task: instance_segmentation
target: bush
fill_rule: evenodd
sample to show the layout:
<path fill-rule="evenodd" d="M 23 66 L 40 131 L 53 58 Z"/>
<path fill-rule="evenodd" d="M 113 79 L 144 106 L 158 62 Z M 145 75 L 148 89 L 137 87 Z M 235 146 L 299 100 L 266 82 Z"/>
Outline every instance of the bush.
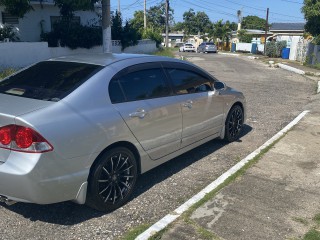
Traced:
<path fill-rule="evenodd" d="M 266 55 L 270 57 L 281 57 L 282 49 L 286 47 L 287 46 L 287 42 L 285 41 L 281 41 L 279 42 L 268 42 L 266 46 Z"/>
<path fill-rule="evenodd" d="M 6 69 L 5 69 L 1 71 L 0 72 L 0 81 L 6 77 L 14 73 L 15 71 L 16 73 L 16 70 L 12 68 L 8 68 Z"/>
<path fill-rule="evenodd" d="M 150 39 L 155 41 L 156 43 L 157 48 L 159 48 L 159 44 L 160 45 L 162 41 L 162 37 L 160 33 L 160 31 L 155 31 L 151 29 L 146 29 L 143 34 L 143 38 L 146 39 Z"/>
<path fill-rule="evenodd" d="M 68 47 L 72 49 L 81 48 L 86 48 L 88 49 L 98 45 L 102 45 L 102 33 L 101 28 L 97 27 L 83 26 L 78 23 L 62 21 L 55 24 L 53 28 L 53 31 L 46 33 L 41 34 L 41 40 L 48 42 L 49 47 L 58 47 L 60 42 L 60 46 L 64 47 Z"/>
<path fill-rule="evenodd" d="M 312 43 L 316 45 L 320 45 L 320 35 L 318 35 L 315 37 L 314 38 L 312 41 Z"/>
<path fill-rule="evenodd" d="M 9 25 L 2 25 L 0 22 L 0 41 L 4 41 L 5 39 L 9 39 L 11 41 L 18 41 L 20 40 L 18 36 L 19 34 L 19 29 L 13 26 Z"/>

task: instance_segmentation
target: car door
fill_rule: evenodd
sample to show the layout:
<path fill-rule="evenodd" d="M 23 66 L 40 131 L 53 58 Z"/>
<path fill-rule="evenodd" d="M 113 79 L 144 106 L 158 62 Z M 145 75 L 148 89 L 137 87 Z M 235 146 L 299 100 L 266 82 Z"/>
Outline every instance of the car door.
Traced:
<path fill-rule="evenodd" d="M 182 132 L 182 140 L 181 147 L 184 147 L 210 136 L 220 133 L 223 123 L 223 100 L 219 93 L 213 89 L 210 77 L 197 71 L 193 71 L 191 67 L 186 68 L 178 65 L 176 66 L 166 67 L 167 74 L 169 75 L 176 93 L 178 100 L 181 105 L 183 121 Z"/>
<path fill-rule="evenodd" d="M 123 119 L 143 148 L 147 152 L 151 159 L 158 159 L 179 149 L 180 145 L 182 128 L 182 115 L 180 106 L 173 94 L 163 70 L 160 64 L 154 63 L 144 63 L 128 68 L 116 75 L 111 81 L 109 85 L 109 93 L 115 108 L 121 115 Z"/>

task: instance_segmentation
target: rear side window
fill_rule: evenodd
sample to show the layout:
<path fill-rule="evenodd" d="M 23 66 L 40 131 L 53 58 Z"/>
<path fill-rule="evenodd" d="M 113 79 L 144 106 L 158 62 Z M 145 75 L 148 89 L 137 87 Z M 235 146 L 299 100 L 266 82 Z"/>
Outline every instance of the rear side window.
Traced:
<path fill-rule="evenodd" d="M 36 64 L 0 82 L 0 93 L 14 95 L 29 98 L 50 101 L 58 101 L 66 96 L 78 87 L 97 72 L 103 68 L 103 67 L 97 65 L 69 62 L 49 61 L 45 61 Z"/>
<path fill-rule="evenodd" d="M 118 103 L 126 101 L 134 101 L 147 99 L 167 96 L 170 95 L 170 89 L 165 79 L 166 79 L 162 69 L 157 68 L 155 69 L 146 69 L 128 73 L 121 76 L 112 80 L 109 85 L 109 92 L 110 98 L 112 103 Z"/>
<path fill-rule="evenodd" d="M 170 77 L 174 87 L 176 93 L 179 94 L 188 94 L 202 92 L 212 91 L 212 88 L 210 80 L 197 73 L 190 71 L 182 69 L 180 69 L 168 68 L 168 73 Z"/>

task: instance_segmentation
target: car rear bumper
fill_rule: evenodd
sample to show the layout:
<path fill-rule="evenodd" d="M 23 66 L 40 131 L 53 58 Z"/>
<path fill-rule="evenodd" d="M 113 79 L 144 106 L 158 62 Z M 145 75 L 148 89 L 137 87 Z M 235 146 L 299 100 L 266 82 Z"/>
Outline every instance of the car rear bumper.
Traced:
<path fill-rule="evenodd" d="M 1 196 L 9 200 L 20 202 L 28 202 L 40 204 L 47 204 L 71 200 L 76 200 L 82 185 L 82 184 L 86 182 L 89 171 L 89 169 L 85 169 L 81 171 L 76 171 L 70 172 L 71 166 L 65 165 L 64 167 L 60 166 L 59 161 L 55 161 L 54 154 L 50 153 L 42 154 L 29 154 L 17 152 L 11 152 L 9 157 L 5 162 L 0 165 L 0 196 Z M 72 159 L 75 163 L 78 159 Z M 67 162 L 71 161 L 65 160 Z"/>

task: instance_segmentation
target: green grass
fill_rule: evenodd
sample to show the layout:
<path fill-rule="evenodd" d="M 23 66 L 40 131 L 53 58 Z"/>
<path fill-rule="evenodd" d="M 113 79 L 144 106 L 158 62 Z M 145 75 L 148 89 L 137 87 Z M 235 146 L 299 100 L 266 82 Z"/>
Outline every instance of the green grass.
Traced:
<path fill-rule="evenodd" d="M 150 224 L 144 224 L 140 225 L 134 228 L 129 231 L 123 236 L 122 235 L 121 240 L 133 240 L 139 235 L 149 228 L 152 225 Z"/>
<path fill-rule="evenodd" d="M 312 229 L 306 233 L 303 238 L 303 240 L 320 240 L 320 232 L 314 229 Z"/>
<path fill-rule="evenodd" d="M 302 224 L 306 226 L 308 225 L 308 221 L 306 219 L 299 217 L 293 217 L 292 220 L 294 220 L 294 221 Z"/>
<path fill-rule="evenodd" d="M 5 69 L 1 71 L 0 72 L 0 80 L 1 80 L 6 77 L 14 73 L 16 70 L 12 68 L 9 68 Z"/>
<path fill-rule="evenodd" d="M 316 224 L 320 226 L 320 214 L 316 214 L 313 219 L 313 222 L 314 220 Z"/>
<path fill-rule="evenodd" d="M 160 49 L 156 52 L 152 54 L 154 55 L 161 56 L 165 56 L 174 58 L 174 52 L 177 50 L 173 48 L 162 48 Z"/>

